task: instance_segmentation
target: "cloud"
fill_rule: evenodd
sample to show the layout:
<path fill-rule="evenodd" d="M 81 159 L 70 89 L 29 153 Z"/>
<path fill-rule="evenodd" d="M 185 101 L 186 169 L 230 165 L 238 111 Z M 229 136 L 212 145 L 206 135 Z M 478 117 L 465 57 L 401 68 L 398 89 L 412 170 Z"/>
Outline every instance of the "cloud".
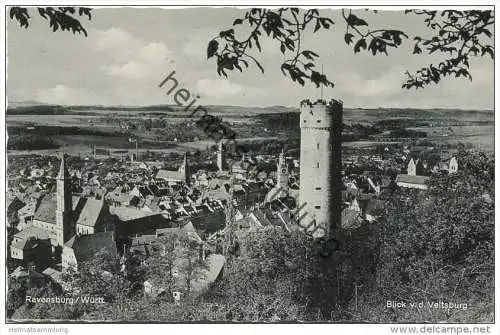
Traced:
<path fill-rule="evenodd" d="M 197 81 L 196 87 L 197 91 L 200 96 L 215 98 L 228 98 L 232 97 L 245 98 L 261 96 L 265 93 L 261 88 L 245 86 L 233 83 L 227 79 L 209 79 L 205 78 Z"/>
<path fill-rule="evenodd" d="M 96 103 L 96 95 L 87 91 L 66 86 L 61 84 L 54 87 L 48 88 L 38 89 L 36 95 L 36 100 L 43 103 L 58 104 L 65 105 L 80 104 L 82 105 L 87 104 Z"/>
<path fill-rule="evenodd" d="M 243 87 L 239 85 L 231 83 L 229 80 L 221 79 L 214 79 L 216 80 L 208 79 L 202 79 L 198 81 L 196 86 L 199 93 L 200 94 L 211 97 L 215 97 L 217 98 L 231 96 L 244 93 Z"/>
<path fill-rule="evenodd" d="M 172 58 L 172 54 L 164 42 L 146 42 L 139 39 L 121 28 L 114 27 L 104 31 L 98 31 L 94 46 L 100 52 L 107 56 L 108 64 L 103 65 L 104 73 L 113 76 L 128 79 L 139 79 L 151 77 L 157 71 L 157 67 L 168 60 L 166 59 Z"/>
<path fill-rule="evenodd" d="M 141 49 L 139 54 L 141 59 L 146 63 L 153 64 L 157 64 L 163 62 L 171 56 L 171 53 L 163 42 L 154 42 L 148 44 Z"/>
<path fill-rule="evenodd" d="M 383 97 L 389 97 L 400 92 L 402 83 L 404 82 L 404 70 L 399 67 L 393 67 L 380 76 L 375 78 L 366 78 L 357 73 L 346 73 L 339 76 L 338 81 L 342 85 L 338 85 L 341 91 L 349 94 L 354 97 L 368 98 Z"/>
<path fill-rule="evenodd" d="M 105 68 L 106 73 L 109 75 L 122 77 L 128 79 L 137 79 L 142 78 L 149 77 L 153 69 L 149 65 L 139 62 L 131 61 L 127 63 L 122 65 L 113 65 Z"/>

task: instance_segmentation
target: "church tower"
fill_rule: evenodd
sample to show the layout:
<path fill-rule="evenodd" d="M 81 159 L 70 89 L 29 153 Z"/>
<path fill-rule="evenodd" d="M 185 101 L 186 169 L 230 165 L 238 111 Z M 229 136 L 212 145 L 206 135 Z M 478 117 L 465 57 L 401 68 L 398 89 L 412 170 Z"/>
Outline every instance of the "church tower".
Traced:
<path fill-rule="evenodd" d="M 56 203 L 56 224 L 57 228 L 56 232 L 58 245 L 63 246 L 75 233 L 75 226 L 72 217 L 72 196 L 70 184 L 70 178 L 69 173 L 65 165 L 65 157 L 63 153 L 61 156 L 61 165 L 56 180 Z"/>
<path fill-rule="evenodd" d="M 308 100 L 301 102 L 300 111 L 301 144 L 300 155 L 300 186 L 299 201 L 300 209 L 298 215 L 300 219 L 299 224 L 315 237 L 321 237 L 329 234 L 333 230 L 340 227 L 341 215 L 341 138 L 343 106 L 341 102 L 332 99 L 330 102 L 319 100 L 313 103 Z"/>
<path fill-rule="evenodd" d="M 185 181 L 188 185 L 191 178 L 190 169 L 187 158 L 187 153 L 185 153 L 182 165 L 179 167 L 178 171 L 184 174 Z"/>
<path fill-rule="evenodd" d="M 280 197 L 284 197 L 288 195 L 288 183 L 289 177 L 288 170 L 288 166 L 286 162 L 283 150 L 282 150 L 279 156 L 277 167 L 277 186 L 281 191 Z"/>
<path fill-rule="evenodd" d="M 223 171 L 225 169 L 226 165 L 225 158 L 225 154 L 223 146 L 223 142 L 222 140 L 218 142 L 217 157 L 217 163 L 218 169 L 219 171 Z"/>

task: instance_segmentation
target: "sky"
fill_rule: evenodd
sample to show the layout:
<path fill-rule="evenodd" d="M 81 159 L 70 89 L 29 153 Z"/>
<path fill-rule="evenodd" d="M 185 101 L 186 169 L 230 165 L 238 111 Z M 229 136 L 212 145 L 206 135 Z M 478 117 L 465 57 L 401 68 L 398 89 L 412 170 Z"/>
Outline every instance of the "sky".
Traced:
<path fill-rule="evenodd" d="M 7 101 L 31 101 L 67 105 L 141 105 L 174 104 L 173 94 L 167 95 L 167 87 L 157 87 L 173 70 L 179 83 L 178 88 L 186 88 L 193 96 L 198 94 L 197 105 L 282 106 L 296 107 L 303 98 L 320 98 L 321 92 L 312 83 L 303 87 L 283 76 L 279 66 L 285 58 L 279 50 L 279 44 L 269 38 L 262 41 L 262 54 L 254 50 L 252 54 L 261 62 L 265 70 L 264 75 L 252 64 L 244 73 L 230 72 L 228 78 L 218 76 L 214 59 L 207 59 L 207 43 L 222 30 L 230 29 L 235 18 L 244 16 L 244 10 L 235 8 L 200 8 L 178 9 L 143 8 L 95 8 L 90 22 L 84 16 L 82 22 L 88 33 L 88 37 L 63 31 L 52 32 L 45 21 L 32 10 L 33 18 L 28 29 L 21 28 L 17 22 L 9 20 L 7 26 Z M 374 56 L 367 52 L 355 54 L 344 42 L 345 27 L 339 10 L 322 10 L 337 23 L 333 29 L 317 33 L 307 32 L 303 39 L 304 48 L 314 51 L 320 55 L 317 63 L 336 87 L 323 89 L 324 98 L 341 99 L 346 107 L 376 108 L 380 107 L 494 109 L 494 61 L 488 57 L 474 59 L 470 62 L 473 79 L 446 79 L 423 90 L 405 90 L 400 87 L 405 81 L 405 70 L 413 72 L 433 62 L 440 61 L 444 56 L 412 55 L 413 45 L 410 40 L 396 50 L 391 50 L 388 55 Z M 428 37 L 428 31 L 417 16 L 406 15 L 399 11 L 380 11 L 376 15 L 361 10 L 358 14 L 376 28 L 389 28 L 403 30 L 412 36 L 418 33 Z"/>

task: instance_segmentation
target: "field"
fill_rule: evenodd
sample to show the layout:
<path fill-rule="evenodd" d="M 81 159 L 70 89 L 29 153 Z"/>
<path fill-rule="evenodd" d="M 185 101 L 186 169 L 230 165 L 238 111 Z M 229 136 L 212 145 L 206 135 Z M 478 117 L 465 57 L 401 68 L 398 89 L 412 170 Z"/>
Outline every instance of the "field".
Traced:
<path fill-rule="evenodd" d="M 138 139 L 140 150 L 164 152 L 178 152 L 204 150 L 215 143 L 196 125 L 196 116 L 192 118 L 182 110 L 172 106 L 154 106 L 130 108 L 126 107 L 100 107 L 86 106 L 49 108 L 42 106 L 23 106 L 22 109 L 11 108 L 7 111 L 6 120 L 9 139 L 8 146 L 8 154 L 21 154 L 34 152 L 49 153 L 62 150 L 76 154 L 89 154 L 94 146 L 112 151 L 129 152 L 135 151 L 135 143 L 130 143 L 129 138 Z M 494 111 L 394 109 L 346 109 L 344 111 L 344 130 L 354 131 L 354 135 L 343 144 L 350 147 L 368 147 L 385 143 L 401 143 L 403 139 L 388 138 L 394 128 L 402 127 L 408 131 L 417 131 L 426 133 L 426 138 L 433 142 L 454 144 L 461 143 L 492 152 L 494 145 Z M 251 141 L 299 140 L 300 136 L 298 109 L 279 106 L 260 108 L 229 106 L 208 106 L 209 113 L 220 118 L 236 132 L 238 141 L 247 143 Z"/>

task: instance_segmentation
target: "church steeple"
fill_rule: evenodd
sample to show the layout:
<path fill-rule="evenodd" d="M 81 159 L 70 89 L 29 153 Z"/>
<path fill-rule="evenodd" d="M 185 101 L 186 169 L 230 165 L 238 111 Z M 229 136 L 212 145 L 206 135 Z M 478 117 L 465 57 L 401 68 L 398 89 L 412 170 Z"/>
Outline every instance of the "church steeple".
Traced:
<path fill-rule="evenodd" d="M 279 196 L 287 196 L 288 194 L 288 168 L 284 154 L 283 148 L 279 156 L 277 167 L 277 185 L 281 190 L 281 195 Z"/>
<path fill-rule="evenodd" d="M 217 157 L 217 164 L 219 171 L 223 171 L 224 170 L 226 166 L 224 149 L 223 145 L 222 140 L 218 142 Z"/>
<path fill-rule="evenodd" d="M 61 154 L 61 165 L 56 180 L 57 191 L 56 198 L 56 215 L 57 237 L 58 244 L 61 246 L 74 235 L 74 226 L 72 218 L 72 197 L 70 183 L 70 177 L 65 162 L 65 158 L 64 154 Z"/>
<path fill-rule="evenodd" d="M 58 180 L 69 179 L 69 173 L 66 167 L 65 162 L 65 155 L 63 154 L 60 155 L 61 159 L 61 162 L 59 172 L 57 178 Z"/>
<path fill-rule="evenodd" d="M 185 174 L 185 182 L 189 184 L 190 178 L 191 180 L 190 169 L 187 158 L 187 153 L 185 153 L 182 165 L 179 167 L 178 171 Z"/>

